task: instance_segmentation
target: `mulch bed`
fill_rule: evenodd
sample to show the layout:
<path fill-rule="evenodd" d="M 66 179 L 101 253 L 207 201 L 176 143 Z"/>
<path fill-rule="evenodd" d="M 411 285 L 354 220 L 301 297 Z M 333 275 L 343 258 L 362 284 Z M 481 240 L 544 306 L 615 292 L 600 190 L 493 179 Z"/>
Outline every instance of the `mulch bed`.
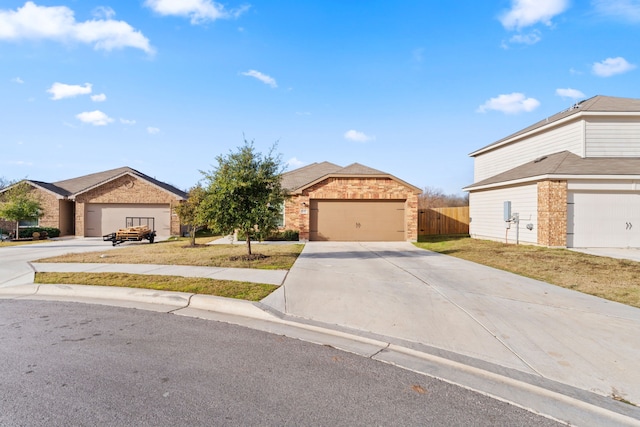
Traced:
<path fill-rule="evenodd" d="M 260 260 L 268 258 L 266 255 L 262 254 L 250 254 L 252 255 L 244 254 L 246 255 L 237 256 L 233 256 L 229 258 L 232 261 L 249 261 Z"/>

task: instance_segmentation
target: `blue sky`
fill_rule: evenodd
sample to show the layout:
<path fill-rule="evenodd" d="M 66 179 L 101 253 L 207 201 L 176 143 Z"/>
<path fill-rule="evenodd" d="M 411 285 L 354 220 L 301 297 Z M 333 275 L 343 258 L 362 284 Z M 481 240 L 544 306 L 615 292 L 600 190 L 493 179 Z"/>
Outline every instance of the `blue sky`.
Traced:
<path fill-rule="evenodd" d="M 0 10 L 0 178 L 56 181 L 127 165 L 185 190 L 201 179 L 200 170 L 212 170 L 216 157 L 242 145 L 244 136 L 264 153 L 277 141 L 277 150 L 290 169 L 325 160 L 344 166 L 356 162 L 393 174 L 419 187 L 427 186 L 456 194 L 473 181 L 473 163 L 467 154 L 589 97 L 599 95 L 640 98 L 640 0 L 506 0 L 502 1 L 254 0 L 216 3 L 210 0 L 2 0 Z"/>

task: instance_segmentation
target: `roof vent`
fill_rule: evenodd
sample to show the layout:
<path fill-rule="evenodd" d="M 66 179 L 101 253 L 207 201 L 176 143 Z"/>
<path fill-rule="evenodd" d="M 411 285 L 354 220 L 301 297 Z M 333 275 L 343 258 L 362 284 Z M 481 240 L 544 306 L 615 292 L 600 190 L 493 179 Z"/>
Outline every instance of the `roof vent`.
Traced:
<path fill-rule="evenodd" d="M 538 163 L 546 159 L 549 156 L 543 156 L 536 158 L 534 161 L 534 163 Z"/>

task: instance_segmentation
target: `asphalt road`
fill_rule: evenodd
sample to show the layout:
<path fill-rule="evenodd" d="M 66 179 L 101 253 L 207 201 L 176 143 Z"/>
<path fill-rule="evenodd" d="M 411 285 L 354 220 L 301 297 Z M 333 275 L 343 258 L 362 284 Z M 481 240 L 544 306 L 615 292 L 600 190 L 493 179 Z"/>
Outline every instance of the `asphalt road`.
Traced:
<path fill-rule="evenodd" d="M 76 303 L 0 300 L 0 426 L 47 426 L 106 425 L 110 426 L 211 425 L 487 425 L 550 426 L 559 424 L 516 407 L 450 384 L 379 362 L 334 349 L 223 323 L 146 311 Z"/>

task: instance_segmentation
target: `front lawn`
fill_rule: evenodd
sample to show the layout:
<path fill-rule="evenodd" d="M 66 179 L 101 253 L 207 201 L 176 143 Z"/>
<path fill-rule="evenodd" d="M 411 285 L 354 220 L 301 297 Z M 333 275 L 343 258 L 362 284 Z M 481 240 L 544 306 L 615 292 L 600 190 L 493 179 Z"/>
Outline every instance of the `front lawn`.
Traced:
<path fill-rule="evenodd" d="M 180 238 L 150 244 L 146 242 L 123 243 L 118 249 L 94 252 L 70 254 L 38 260 L 37 262 L 72 263 L 111 263 L 175 265 L 181 265 L 238 268 L 277 269 L 290 269 L 305 245 L 295 243 L 289 244 L 252 244 L 252 253 L 265 255 L 257 259 L 247 260 L 242 257 L 248 252 L 245 245 L 206 245 L 216 238 L 209 237 L 201 237 L 196 239 L 196 247 L 189 246 L 189 240 L 185 238 Z M 105 242 L 105 247 L 109 246 L 110 242 Z"/>

